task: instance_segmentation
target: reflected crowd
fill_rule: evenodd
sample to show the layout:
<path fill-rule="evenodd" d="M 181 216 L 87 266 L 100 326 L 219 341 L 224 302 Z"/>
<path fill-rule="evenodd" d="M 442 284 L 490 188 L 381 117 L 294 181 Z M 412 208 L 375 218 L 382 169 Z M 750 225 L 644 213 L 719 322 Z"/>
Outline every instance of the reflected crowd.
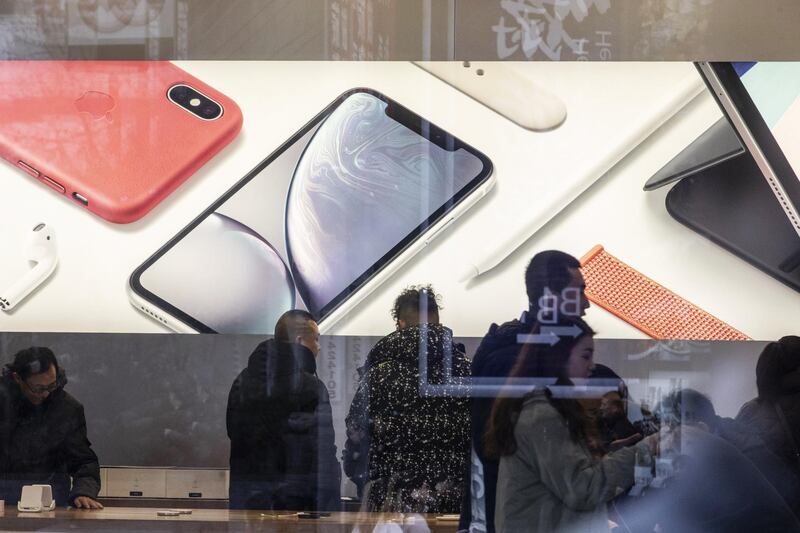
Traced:
<path fill-rule="evenodd" d="M 613 367 L 595 362 L 594 330 L 583 318 L 589 305 L 578 260 L 562 251 L 543 251 L 532 258 L 523 278 L 529 306 L 518 318 L 492 326 L 471 355 L 440 320 L 441 298 L 430 285 L 408 287 L 398 296 L 390 313 L 397 328 L 374 346 L 359 371 L 358 386 L 342 428 L 336 427 L 329 390 L 316 373 L 321 338 L 313 315 L 301 310 L 289 310 L 279 318 L 273 337 L 259 344 L 230 388 L 225 423 L 231 446 L 229 508 L 321 512 L 342 511 L 343 475 L 353 482 L 362 512 L 457 515 L 462 532 L 560 531 L 571 532 L 800 531 L 800 337 L 788 336 L 766 345 L 758 357 L 755 375 L 757 397 L 741 406 L 735 418 L 720 417 L 708 394 L 685 386 L 666 391 L 653 405 L 636 398 Z M 32 347 L 18 352 L 4 368 L 0 386 L 0 499 L 15 504 L 22 483 L 52 484 L 57 499 L 76 507 L 101 508 L 99 462 L 88 439 L 83 405 L 66 391 L 67 377 L 50 348 Z M 336 433 L 346 438 L 342 451 L 337 450 Z"/>

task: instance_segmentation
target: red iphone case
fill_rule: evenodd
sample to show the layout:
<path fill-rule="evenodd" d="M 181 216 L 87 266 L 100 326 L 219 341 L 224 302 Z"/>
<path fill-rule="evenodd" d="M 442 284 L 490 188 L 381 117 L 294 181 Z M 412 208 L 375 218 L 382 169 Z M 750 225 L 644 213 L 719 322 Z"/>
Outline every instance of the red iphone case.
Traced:
<path fill-rule="evenodd" d="M 0 66 L 0 156 L 79 205 L 84 203 L 74 196 L 75 192 L 87 201 L 85 207 L 102 218 L 117 223 L 128 223 L 141 218 L 233 139 L 241 129 L 243 115 L 234 101 L 169 62 L 153 61 L 120 62 L 114 61 L 1 61 Z M 222 106 L 224 112 L 217 120 L 204 121 L 168 99 L 167 91 L 176 84 L 189 85 Z"/>

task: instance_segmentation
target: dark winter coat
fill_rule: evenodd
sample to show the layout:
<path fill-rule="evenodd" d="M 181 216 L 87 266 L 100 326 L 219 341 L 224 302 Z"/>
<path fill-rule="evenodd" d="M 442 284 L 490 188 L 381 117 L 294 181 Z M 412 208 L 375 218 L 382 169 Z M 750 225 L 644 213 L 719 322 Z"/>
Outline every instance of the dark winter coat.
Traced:
<path fill-rule="evenodd" d="M 800 517 L 800 479 L 793 468 L 787 468 L 787 463 L 769 448 L 754 428 L 733 419 L 717 417 L 712 425 L 714 433 L 732 445 L 753 463 L 753 464 L 784 499 L 793 512 Z"/>
<path fill-rule="evenodd" d="M 247 368 L 241 372 L 232 385 L 227 408 L 227 430 L 231 443 L 230 468 L 230 507 L 235 508 L 307 510 L 335 510 L 339 507 L 341 475 L 337 459 L 331 408 L 327 390 L 316 374 L 316 361 L 311 351 L 299 344 L 279 343 L 272 339 L 258 345 L 250 357 Z"/>
<path fill-rule="evenodd" d="M 653 523 L 658 523 L 661 531 L 669 533 L 743 532 L 772 532 L 779 533 L 800 532 L 800 524 L 775 488 L 765 478 L 752 461 L 721 435 L 685 425 L 681 427 L 681 456 L 674 459 L 675 473 L 663 488 L 653 489 L 639 502 L 628 500 L 629 506 L 622 518 L 631 531 L 653 531 Z"/>
<path fill-rule="evenodd" d="M 744 404 L 737 415 L 736 420 L 758 435 L 766 444 L 772 452 L 782 459 L 786 466 L 796 477 L 800 479 L 800 461 L 799 452 L 792 440 L 800 447 L 800 370 L 795 370 L 784 377 L 781 384 L 782 394 L 774 401 L 755 399 Z M 778 415 L 776 405 L 780 405 L 791 433 L 791 438 L 787 433 Z M 800 502 L 789 502 L 796 514 L 800 515 Z"/>
<path fill-rule="evenodd" d="M 487 458 L 482 450 L 482 441 L 490 416 L 494 397 L 474 397 L 471 403 L 471 427 L 472 445 L 481 464 L 472 467 L 473 479 L 469 486 L 483 486 L 483 494 L 477 494 L 473 491 L 466 501 L 463 509 L 460 527 L 465 528 L 472 521 L 484 525 L 489 533 L 494 532 L 495 495 L 498 477 L 499 461 Z M 516 362 L 521 345 L 517 344 L 517 335 L 531 332 L 532 325 L 526 320 L 528 313 L 524 313 L 520 320 L 513 320 L 500 325 L 492 324 L 477 349 L 471 367 L 472 378 L 478 383 L 489 378 L 493 378 L 502 384 L 510 374 Z M 482 481 L 474 479 L 477 473 L 476 469 L 482 467 Z"/>
<path fill-rule="evenodd" d="M 469 455 L 469 415 L 465 379 L 469 374 L 469 362 L 466 358 L 463 346 L 454 344 L 451 331 L 438 323 L 401 329 L 381 339 L 368 356 L 363 375 L 346 420 L 348 436 L 344 457 L 363 449 L 364 437 L 369 440 L 366 496 L 368 509 L 446 513 L 458 512 L 462 501 Z M 420 352 L 427 356 L 427 364 L 420 362 Z M 433 390 L 427 390 L 425 384 L 434 385 Z M 427 380 L 421 375 L 421 369 L 427 373 Z"/>
<path fill-rule="evenodd" d="M 758 432 L 770 448 L 792 465 L 794 468 L 798 468 L 798 461 L 793 444 L 782 426 L 775 407 L 776 403 L 781 406 L 796 443 L 800 446 L 800 370 L 796 370 L 784 378 L 784 393 L 774 402 L 756 399 L 749 401 L 743 405 L 737 417 L 738 421 L 749 426 Z"/>
<path fill-rule="evenodd" d="M 40 406 L 35 406 L 26 399 L 16 382 L 9 376 L 0 377 L 0 499 L 5 499 L 7 505 L 17 503 L 23 484 L 50 484 L 53 488 L 56 505 L 70 505 L 77 496 L 96 498 L 100 489 L 99 463 L 88 439 L 83 405 L 63 389 L 67 378 L 60 372 L 58 378 L 58 387 Z M 70 476 L 73 483 L 70 490 Z"/>

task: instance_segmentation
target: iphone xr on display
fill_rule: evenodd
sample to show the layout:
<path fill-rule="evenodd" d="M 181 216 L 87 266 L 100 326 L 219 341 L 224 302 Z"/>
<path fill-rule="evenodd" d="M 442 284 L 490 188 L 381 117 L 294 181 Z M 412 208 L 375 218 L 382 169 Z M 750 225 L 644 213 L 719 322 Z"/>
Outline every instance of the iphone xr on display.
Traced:
<path fill-rule="evenodd" d="M 354 89 L 339 97 L 136 270 L 130 278 L 130 293 L 133 306 L 177 331 L 272 334 L 277 318 L 289 308 L 305 308 L 311 312 L 324 330 L 486 193 L 492 184 L 492 164 L 485 155 L 382 94 L 368 89 Z"/>
<path fill-rule="evenodd" d="M 233 139 L 241 129 L 242 114 L 234 101 L 169 62 L 150 61 L 2 61 L 0 69 L 0 157 L 80 206 L 111 222 L 128 223 L 141 218 Z"/>

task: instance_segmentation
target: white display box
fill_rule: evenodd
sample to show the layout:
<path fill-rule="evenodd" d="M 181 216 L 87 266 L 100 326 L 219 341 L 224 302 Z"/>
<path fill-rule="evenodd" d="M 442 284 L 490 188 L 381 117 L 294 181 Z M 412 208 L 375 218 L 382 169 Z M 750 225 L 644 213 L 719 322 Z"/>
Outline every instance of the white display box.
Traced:
<path fill-rule="evenodd" d="M 166 497 L 166 470 L 157 468 L 120 468 L 107 468 L 106 497 L 131 497 L 162 498 Z"/>
<path fill-rule="evenodd" d="M 166 471 L 166 497 L 172 498 L 224 499 L 228 497 L 227 482 L 227 471 L 222 469 L 176 469 Z"/>

